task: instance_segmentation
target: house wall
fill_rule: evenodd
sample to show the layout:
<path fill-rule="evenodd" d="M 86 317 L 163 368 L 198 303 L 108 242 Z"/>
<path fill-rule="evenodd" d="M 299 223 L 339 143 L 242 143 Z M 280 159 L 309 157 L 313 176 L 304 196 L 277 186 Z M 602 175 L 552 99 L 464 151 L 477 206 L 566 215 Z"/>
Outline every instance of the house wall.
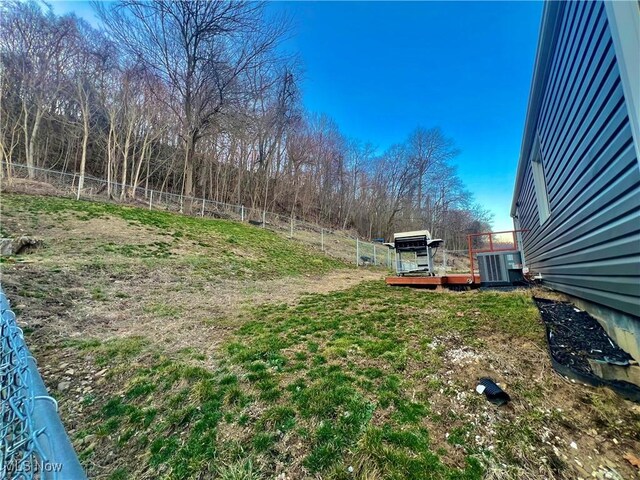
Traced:
<path fill-rule="evenodd" d="M 611 29 L 604 2 L 581 2 L 554 3 L 553 21 L 548 20 L 542 31 L 547 43 L 546 52 L 538 52 L 536 70 L 544 70 L 544 77 L 535 78 L 529 109 L 513 212 L 520 228 L 527 229 L 522 238 L 526 262 L 531 272 L 540 273 L 545 285 L 612 312 L 610 322 L 600 316 L 606 328 L 613 332 L 616 323 L 613 318 L 623 316 L 628 338 L 636 341 L 635 350 L 638 355 L 640 338 L 640 167 L 629 109 L 631 101 L 626 100 Z M 550 216 L 541 222 L 532 164 L 538 148 L 543 171 Z"/>

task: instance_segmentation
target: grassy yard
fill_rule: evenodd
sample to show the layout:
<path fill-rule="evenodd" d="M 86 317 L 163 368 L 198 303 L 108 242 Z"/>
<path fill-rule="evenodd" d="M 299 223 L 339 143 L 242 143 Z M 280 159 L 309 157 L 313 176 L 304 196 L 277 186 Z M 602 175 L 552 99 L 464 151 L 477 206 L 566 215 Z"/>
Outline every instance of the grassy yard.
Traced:
<path fill-rule="evenodd" d="M 60 401 L 62 418 L 91 478 L 351 479 L 591 478 L 633 478 L 636 474 L 623 455 L 640 452 L 640 408 L 609 393 L 566 381 L 552 372 L 545 349 L 543 328 L 529 292 L 439 292 L 385 287 L 381 271 L 357 270 L 262 229 L 220 220 L 203 220 L 133 208 L 52 198 L 2 194 L 2 232 L 35 234 L 44 240 L 45 248 L 3 263 L 3 285 L 15 305 L 48 386 Z M 474 391 L 478 379 L 490 375 L 514 398 L 508 407 L 496 408 Z"/>
<path fill-rule="evenodd" d="M 17 224 L 19 229 L 25 232 L 36 232 L 46 235 L 47 230 L 57 231 L 70 220 L 74 221 L 75 229 L 85 233 L 81 238 L 64 238 L 66 245 L 72 249 L 68 254 L 116 254 L 124 258 L 153 259 L 173 257 L 186 267 L 195 269 L 199 274 L 210 277 L 214 275 L 275 277 L 313 272 L 320 273 L 345 265 L 326 256 L 313 255 L 301 245 L 293 242 L 283 242 L 281 237 L 270 231 L 231 221 L 204 219 L 139 208 L 50 197 L 43 197 L 3 194 L 3 223 Z M 89 223 L 97 222 L 102 228 L 96 232 Z M 82 228 L 77 222 L 87 222 L 86 228 Z M 140 230 L 148 234 L 146 239 L 140 234 Z M 52 240 L 60 240 L 60 231 Z M 49 252 L 52 256 L 57 253 L 55 249 Z"/>

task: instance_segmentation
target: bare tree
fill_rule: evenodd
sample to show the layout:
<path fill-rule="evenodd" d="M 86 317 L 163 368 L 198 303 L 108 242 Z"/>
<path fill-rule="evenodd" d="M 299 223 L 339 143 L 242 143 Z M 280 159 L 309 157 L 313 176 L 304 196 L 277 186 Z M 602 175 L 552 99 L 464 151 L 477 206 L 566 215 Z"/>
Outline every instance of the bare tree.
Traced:
<path fill-rule="evenodd" d="M 432 171 L 440 169 L 451 159 L 457 155 L 458 151 L 454 146 L 454 142 L 445 136 L 439 128 L 426 129 L 422 128 L 417 128 L 409 137 L 409 144 L 412 166 L 417 176 L 416 207 L 421 211 L 424 207 L 424 191 L 429 185 L 429 175 Z"/>
<path fill-rule="evenodd" d="M 13 1 L 0 3 L 0 171 L 11 175 L 12 165 L 24 162 L 31 177 L 38 165 L 59 168 L 78 174 L 78 196 L 82 195 L 86 174 L 106 179 L 106 194 L 127 202 L 142 187 L 192 196 L 197 193 L 220 202 L 236 203 L 320 223 L 331 228 L 352 229 L 365 236 L 386 236 L 399 229 L 428 228 L 457 246 L 467 232 L 487 228 L 491 216 L 475 204 L 451 163 L 458 150 L 439 128 L 417 128 L 405 141 L 379 154 L 372 145 L 345 138 L 335 122 L 326 115 L 302 112 L 298 64 L 274 53 L 287 27 L 283 21 L 269 22 L 262 4 L 222 1 L 121 0 L 96 6 L 108 34 L 101 33 L 73 15 L 58 17 L 42 3 Z"/>
<path fill-rule="evenodd" d="M 34 175 L 36 142 L 43 117 L 55 104 L 55 100 L 63 84 L 62 79 L 66 57 L 71 52 L 68 46 L 73 30 L 73 20 L 68 17 L 55 17 L 50 8 L 43 12 L 38 4 L 32 1 L 25 3 L 16 1 L 3 4 L 0 19 L 0 36 L 2 44 L 4 66 L 18 81 L 15 86 L 19 89 L 22 111 L 22 125 L 24 136 L 25 159 L 31 179 Z"/>
<path fill-rule="evenodd" d="M 239 75 L 265 60 L 266 55 L 271 52 L 285 31 L 283 24 L 276 22 L 268 24 L 264 21 L 262 4 L 218 0 L 205 2 L 161 0 L 156 1 L 122 0 L 112 4 L 96 3 L 96 9 L 112 37 L 128 50 L 130 56 L 160 77 L 169 88 L 169 97 L 166 102 L 180 120 L 184 152 L 183 191 L 185 195 L 193 195 L 193 172 L 197 143 L 216 119 L 230 103 Z"/>
<path fill-rule="evenodd" d="M 22 112 L 20 100 L 16 94 L 15 79 L 6 74 L 6 69 L 0 69 L 0 178 L 5 175 L 10 182 L 12 175 L 12 169 L 13 153 L 19 143 L 22 118 Z"/>

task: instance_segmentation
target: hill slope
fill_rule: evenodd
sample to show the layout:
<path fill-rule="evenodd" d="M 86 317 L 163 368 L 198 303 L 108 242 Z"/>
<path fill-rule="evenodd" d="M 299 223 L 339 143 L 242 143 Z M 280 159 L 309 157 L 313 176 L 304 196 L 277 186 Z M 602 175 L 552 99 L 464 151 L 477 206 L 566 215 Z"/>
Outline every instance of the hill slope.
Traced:
<path fill-rule="evenodd" d="M 355 269 L 263 229 L 221 220 L 206 220 L 133 208 L 44 197 L 2 194 L 2 232 L 38 235 L 45 247 L 3 262 L 3 284 L 14 305 L 48 386 L 60 403 L 61 415 L 91 479 L 160 478 L 285 479 L 314 478 L 402 479 L 407 478 L 572 478 L 615 470 L 630 478 L 634 473 L 622 455 L 640 449 L 640 411 L 607 391 L 564 383 L 550 368 L 544 345 L 544 331 L 528 292 L 429 292 L 385 287 L 378 271 Z M 473 391 L 478 377 L 487 375 L 501 382 L 515 400 L 507 409 L 496 409 Z"/>

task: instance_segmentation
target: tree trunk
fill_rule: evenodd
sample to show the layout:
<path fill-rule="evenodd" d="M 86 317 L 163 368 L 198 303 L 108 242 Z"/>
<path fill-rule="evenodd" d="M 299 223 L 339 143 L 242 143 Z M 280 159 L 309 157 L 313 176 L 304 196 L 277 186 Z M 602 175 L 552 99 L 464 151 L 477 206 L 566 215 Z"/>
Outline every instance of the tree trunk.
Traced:
<path fill-rule="evenodd" d="M 114 126 L 113 121 L 111 121 L 109 131 L 107 142 L 107 164 L 106 168 L 107 178 L 107 195 L 110 199 L 112 195 L 112 187 L 111 183 L 112 179 L 112 173 L 113 157 L 114 157 L 112 144 L 113 146 Z"/>
<path fill-rule="evenodd" d="M 28 123 L 29 115 L 26 100 L 23 100 L 23 110 L 25 115 L 24 122 L 25 150 L 26 162 L 28 173 L 28 178 L 31 179 L 35 178 L 35 141 L 39 128 L 40 123 L 43 113 L 40 107 L 37 108 L 34 117 L 33 125 L 30 132 Z"/>
<path fill-rule="evenodd" d="M 184 165 L 183 180 L 183 196 L 188 197 L 193 196 L 193 170 L 195 142 L 195 133 L 191 133 L 188 137 L 186 144 L 185 159 Z"/>
<path fill-rule="evenodd" d="M 132 184 L 132 188 L 130 194 L 131 198 L 135 198 L 135 193 L 139 183 L 140 174 L 144 161 L 150 140 L 149 139 L 149 135 L 148 131 L 145 135 L 137 164 L 135 168 L 135 173 L 133 177 Z"/>
<path fill-rule="evenodd" d="M 84 185 L 85 169 L 86 165 L 87 149 L 89 137 L 89 125 L 88 112 L 83 113 L 84 118 L 83 125 L 83 133 L 82 148 L 79 177 L 77 196 L 77 199 L 80 199 L 81 191 Z"/>
<path fill-rule="evenodd" d="M 121 200 L 124 200 L 126 195 L 127 169 L 128 155 L 131 133 L 132 127 L 128 130 L 123 152 L 123 165 L 121 185 L 121 191 L 120 196 Z"/>

